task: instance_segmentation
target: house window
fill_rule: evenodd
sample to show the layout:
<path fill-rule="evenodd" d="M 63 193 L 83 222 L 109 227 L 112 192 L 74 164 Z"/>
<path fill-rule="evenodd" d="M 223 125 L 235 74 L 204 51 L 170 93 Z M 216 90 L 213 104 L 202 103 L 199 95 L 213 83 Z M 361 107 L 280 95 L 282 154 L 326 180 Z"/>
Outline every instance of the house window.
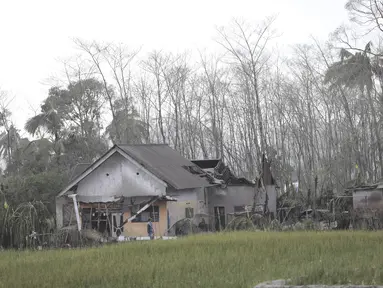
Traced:
<path fill-rule="evenodd" d="M 190 207 L 186 207 L 185 210 L 185 218 L 189 218 L 190 219 L 194 217 L 194 209 Z"/>
<path fill-rule="evenodd" d="M 234 213 L 239 213 L 244 212 L 246 211 L 245 206 L 246 205 L 243 205 L 239 206 L 234 206 Z"/>
<path fill-rule="evenodd" d="M 137 216 L 136 218 L 131 221 L 133 222 L 147 222 L 151 217 L 153 223 L 154 222 L 159 222 L 159 206 L 152 206 L 154 205 L 150 206 L 145 210 L 138 215 Z M 143 208 L 144 205 L 138 205 L 140 206 L 136 206 L 132 207 L 132 216 L 136 214 L 139 210 Z"/>

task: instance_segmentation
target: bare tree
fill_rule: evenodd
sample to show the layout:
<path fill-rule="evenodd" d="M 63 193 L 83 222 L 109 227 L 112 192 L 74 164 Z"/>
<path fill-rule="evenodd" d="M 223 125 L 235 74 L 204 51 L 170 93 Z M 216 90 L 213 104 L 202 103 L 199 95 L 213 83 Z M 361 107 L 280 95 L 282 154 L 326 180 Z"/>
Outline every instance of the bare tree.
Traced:
<path fill-rule="evenodd" d="M 225 28 L 217 29 L 220 37 L 217 41 L 221 46 L 225 48 L 231 57 L 231 64 L 234 65 L 240 80 L 244 84 L 246 103 L 249 108 L 250 119 L 247 119 L 252 126 L 251 134 L 253 139 L 252 139 L 257 151 L 257 165 L 260 172 L 262 153 L 266 153 L 266 147 L 267 147 L 265 134 L 261 100 L 262 98 L 260 89 L 261 85 L 261 74 L 265 65 L 269 58 L 265 50 L 268 44 L 275 34 L 272 29 L 272 25 L 275 19 L 271 18 L 254 28 L 245 23 L 235 20 L 231 29 Z"/>
<path fill-rule="evenodd" d="M 349 12 L 350 16 L 350 20 L 360 25 L 368 27 L 368 32 L 377 29 L 383 32 L 383 2 L 376 0 L 350 0 L 346 3 L 345 7 Z"/>

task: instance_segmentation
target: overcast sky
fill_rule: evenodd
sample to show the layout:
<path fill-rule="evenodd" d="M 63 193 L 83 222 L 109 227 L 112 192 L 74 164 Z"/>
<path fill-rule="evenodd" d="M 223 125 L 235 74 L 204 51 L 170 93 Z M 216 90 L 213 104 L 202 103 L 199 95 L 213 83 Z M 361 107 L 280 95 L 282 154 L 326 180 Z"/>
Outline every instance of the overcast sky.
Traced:
<path fill-rule="evenodd" d="M 175 0 L 123 0 L 93 1 L 81 0 L 68 0 L 64 1 L 54 0 L 45 1 L 41 0 L 2 0 L 0 7 L 0 89 L 9 91 L 15 98 L 10 106 L 13 113 L 13 119 L 18 128 L 22 128 L 27 118 L 34 115 L 32 107 L 36 109 L 47 94 L 49 87 L 42 83 L 45 79 L 61 70 L 62 66 L 57 60 L 77 53 L 70 38 L 78 37 L 88 40 L 100 40 L 122 42 L 133 47 L 143 46 L 143 53 L 155 49 L 162 49 L 173 52 L 180 52 L 186 49 L 191 50 L 208 48 L 214 43 L 215 27 L 228 24 L 233 17 L 240 17 L 253 22 L 262 20 L 267 16 L 278 15 L 275 27 L 282 36 L 278 38 L 278 45 L 288 46 L 293 44 L 309 42 L 310 34 L 324 41 L 332 31 L 347 20 L 347 14 L 344 8 L 345 0 L 221 0 L 195 0 L 191 1 Z"/>

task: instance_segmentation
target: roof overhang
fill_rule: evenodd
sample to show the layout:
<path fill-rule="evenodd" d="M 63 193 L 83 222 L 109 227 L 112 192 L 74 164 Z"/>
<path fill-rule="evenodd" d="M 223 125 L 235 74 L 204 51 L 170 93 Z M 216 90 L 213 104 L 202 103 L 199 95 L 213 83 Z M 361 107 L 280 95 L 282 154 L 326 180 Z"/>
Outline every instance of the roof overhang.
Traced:
<path fill-rule="evenodd" d="M 377 189 L 380 189 L 378 185 L 372 185 L 370 186 L 364 186 L 356 187 L 346 188 L 345 191 L 356 192 L 360 192 L 369 191 Z"/>
<path fill-rule="evenodd" d="M 123 197 L 109 196 L 89 196 L 77 195 L 77 198 L 79 202 L 86 203 L 104 203 L 119 202 L 123 200 Z"/>

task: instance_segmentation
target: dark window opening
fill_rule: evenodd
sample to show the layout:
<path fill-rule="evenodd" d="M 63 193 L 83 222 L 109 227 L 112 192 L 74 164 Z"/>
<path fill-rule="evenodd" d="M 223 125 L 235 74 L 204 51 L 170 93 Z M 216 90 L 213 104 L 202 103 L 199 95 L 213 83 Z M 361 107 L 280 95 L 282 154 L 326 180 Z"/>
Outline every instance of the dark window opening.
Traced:
<path fill-rule="evenodd" d="M 151 217 L 153 223 L 154 222 L 159 222 L 159 206 L 152 206 L 154 205 L 150 206 L 145 210 L 138 215 L 137 216 L 136 218 L 131 221 L 133 222 L 147 222 Z M 136 214 L 139 210 L 143 208 L 144 205 L 137 205 L 132 207 L 132 216 Z"/>
<path fill-rule="evenodd" d="M 186 218 L 190 219 L 194 217 L 194 209 L 190 207 L 186 207 L 188 208 L 185 208 L 185 218 Z"/>

